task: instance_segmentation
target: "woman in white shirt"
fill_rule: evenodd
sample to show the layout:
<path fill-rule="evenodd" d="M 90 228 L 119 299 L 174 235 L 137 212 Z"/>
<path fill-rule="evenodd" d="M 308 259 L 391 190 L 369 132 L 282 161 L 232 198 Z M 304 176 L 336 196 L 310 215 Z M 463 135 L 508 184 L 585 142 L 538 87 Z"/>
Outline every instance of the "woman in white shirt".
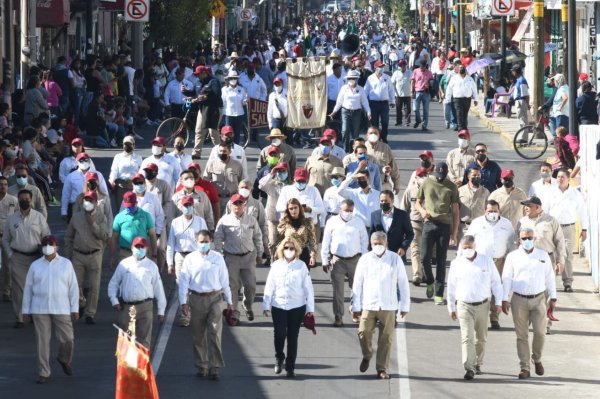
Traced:
<path fill-rule="evenodd" d="M 295 377 L 295 365 L 297 352 L 298 338 L 300 327 L 305 315 L 312 316 L 314 309 L 314 295 L 312 283 L 308 269 L 305 263 L 298 259 L 301 249 L 299 244 L 295 239 L 288 237 L 281 242 L 277 249 L 277 260 L 272 265 L 265 286 L 263 298 L 263 314 L 268 318 L 272 312 L 274 331 L 274 341 L 276 356 L 275 374 L 280 374 L 285 360 L 286 377 Z M 283 350 L 287 338 L 287 359 Z"/>

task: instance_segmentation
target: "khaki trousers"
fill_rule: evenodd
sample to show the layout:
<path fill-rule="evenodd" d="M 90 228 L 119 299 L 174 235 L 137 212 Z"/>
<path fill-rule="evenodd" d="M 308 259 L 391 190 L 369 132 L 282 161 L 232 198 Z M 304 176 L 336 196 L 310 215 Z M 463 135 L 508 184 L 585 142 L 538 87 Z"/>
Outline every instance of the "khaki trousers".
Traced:
<path fill-rule="evenodd" d="M 278 244 L 278 230 L 277 232 L 278 221 L 267 221 L 268 233 L 268 242 L 269 250 L 271 258 L 271 264 L 275 259 L 276 248 Z"/>
<path fill-rule="evenodd" d="M 499 314 L 495 312 L 495 298 L 493 294 L 491 297 L 490 305 L 490 309 L 489 320 L 492 321 L 498 321 L 499 319 Z M 494 261 L 496 267 L 499 273 L 500 277 L 502 277 L 503 269 L 505 261 L 505 257 L 501 257 L 503 258 L 495 258 Z"/>
<path fill-rule="evenodd" d="M 29 256 L 13 252 L 13 255 L 10 259 L 11 282 L 12 286 L 12 303 L 15 314 L 19 322 L 23 322 L 22 311 L 23 292 L 27 273 L 31 264 L 39 257 L 37 256 Z"/>
<path fill-rule="evenodd" d="M 135 305 L 136 311 L 136 322 L 135 326 L 136 330 L 135 333 L 137 341 L 150 350 L 151 348 L 152 325 L 153 321 L 153 301 L 149 300 L 141 304 Z M 127 331 L 130 322 L 129 311 L 132 306 L 123 304 L 123 309 L 118 314 L 118 318 L 117 323 L 123 330 Z"/>
<path fill-rule="evenodd" d="M 132 191 L 133 187 L 133 185 L 131 181 L 130 180 L 116 179 L 115 184 L 115 189 L 114 189 L 116 204 L 116 209 L 120 209 L 124 194 L 128 191 Z"/>
<path fill-rule="evenodd" d="M 11 280 L 10 265 L 8 257 L 3 247 L 0 247 L 1 265 L 0 279 L 3 281 L 0 285 L 0 294 L 5 295 L 11 295 Z"/>
<path fill-rule="evenodd" d="M 410 245 L 411 255 L 411 262 L 413 273 L 413 280 L 416 278 L 423 280 L 424 279 L 423 266 L 422 268 L 420 248 L 421 244 L 423 227 L 423 223 L 411 220 L 411 224 L 415 235 Z"/>
<path fill-rule="evenodd" d="M 39 376 L 49 377 L 51 373 L 51 369 L 49 363 L 52 326 L 54 326 L 55 335 L 59 345 L 58 358 L 62 362 L 69 364 L 71 363 L 74 346 L 74 334 L 70 315 L 38 314 L 32 314 L 36 339 L 37 354 L 38 370 Z"/>
<path fill-rule="evenodd" d="M 531 351 L 531 359 L 535 362 L 540 362 L 542 357 L 542 352 L 545 340 L 547 315 L 546 317 L 546 303 L 544 294 L 537 297 L 530 299 L 513 294 L 511 301 L 512 312 L 517 338 L 517 351 L 520 362 L 521 369 L 530 370 L 530 351 L 528 339 L 529 335 L 529 323 L 531 322 L 533 333 L 533 339 Z"/>
<path fill-rule="evenodd" d="M 575 246 L 577 241 L 576 230 L 576 225 L 574 224 L 569 226 L 562 226 L 562 229 L 565 241 L 566 250 L 567 254 L 565 262 L 564 269 L 562 276 L 563 286 L 571 286 L 573 282 L 573 254 L 575 250 Z"/>
<path fill-rule="evenodd" d="M 165 228 L 162 232 L 161 237 L 157 241 L 157 261 L 156 261 L 158 268 L 161 273 L 165 270 L 166 260 L 166 256 L 167 236 L 167 232 Z"/>
<path fill-rule="evenodd" d="M 204 140 L 207 130 L 210 135 L 211 141 L 214 146 L 218 145 L 220 141 L 219 137 L 219 133 L 217 129 L 202 129 L 202 116 L 201 112 L 198 112 L 196 121 L 195 130 L 195 135 L 194 146 L 192 156 L 200 158 L 204 143 Z"/>
<path fill-rule="evenodd" d="M 347 275 L 350 291 L 352 288 L 354 276 L 357 264 L 360 257 L 358 255 L 351 259 L 342 259 L 334 255 L 333 256 L 331 262 L 332 269 L 331 272 L 331 280 L 333 291 L 333 312 L 336 319 L 342 319 L 344 312 L 344 301 L 345 297 L 344 292 L 344 286 L 345 278 Z"/>
<path fill-rule="evenodd" d="M 85 316 L 94 317 L 96 313 L 99 296 L 101 277 L 103 253 L 103 248 L 95 253 L 87 255 L 81 253 L 74 250 L 71 259 L 76 275 L 80 293 L 79 296 L 79 308 L 85 308 Z M 87 298 L 84 295 L 83 288 L 88 287 Z"/>
<path fill-rule="evenodd" d="M 229 283 L 232 295 L 232 299 L 234 312 L 234 318 L 239 319 L 240 312 L 238 308 L 239 296 L 239 290 L 243 285 L 243 306 L 245 310 L 252 310 L 252 306 L 256 292 L 256 253 L 253 251 L 243 256 L 239 256 L 225 253 L 225 260 L 229 274 Z"/>
<path fill-rule="evenodd" d="M 465 370 L 475 371 L 475 367 L 483 365 L 483 359 L 485 351 L 485 345 L 487 338 L 487 316 L 490 305 L 489 301 L 483 304 L 477 305 L 470 305 L 466 303 L 457 301 L 457 316 L 459 321 L 461 333 L 462 353 L 462 359 Z"/>
<path fill-rule="evenodd" d="M 225 365 L 221 349 L 222 317 L 221 305 L 222 299 L 221 293 L 210 296 L 201 296 L 189 294 L 189 303 L 191 310 L 191 325 L 195 366 L 199 369 L 211 367 L 224 367 Z"/>
<path fill-rule="evenodd" d="M 373 332 L 379 320 L 379 334 L 377 346 L 376 363 L 376 371 L 388 371 L 394 330 L 395 330 L 395 317 L 396 311 L 388 310 L 373 311 L 363 310 L 360 318 L 360 322 L 358 331 L 358 335 L 363 357 L 363 359 L 370 360 L 373 354 L 372 341 Z"/>
<path fill-rule="evenodd" d="M 174 258 L 174 262 L 176 279 L 176 283 L 179 284 L 179 278 L 182 268 L 185 257 L 179 252 L 175 252 Z M 190 317 L 191 313 L 186 316 L 180 311 L 180 324 L 189 324 L 190 320 Z"/>

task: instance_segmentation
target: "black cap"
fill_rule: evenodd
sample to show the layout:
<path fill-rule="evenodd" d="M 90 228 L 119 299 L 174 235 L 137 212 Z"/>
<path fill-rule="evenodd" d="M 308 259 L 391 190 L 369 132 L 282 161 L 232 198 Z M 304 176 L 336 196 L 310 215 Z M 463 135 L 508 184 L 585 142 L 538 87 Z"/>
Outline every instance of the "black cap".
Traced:
<path fill-rule="evenodd" d="M 442 178 L 442 179 L 446 177 L 448 173 L 448 166 L 446 162 L 439 162 L 435 164 L 435 167 L 433 171 L 433 175 L 437 178 Z"/>
<path fill-rule="evenodd" d="M 522 68 L 523 67 L 519 64 L 514 64 L 511 69 L 511 70 L 516 71 L 520 71 Z"/>
<path fill-rule="evenodd" d="M 533 196 L 528 199 L 524 201 L 521 202 L 522 205 L 528 206 L 532 204 L 536 204 L 537 205 L 542 206 L 542 203 L 540 199 L 536 196 Z"/>

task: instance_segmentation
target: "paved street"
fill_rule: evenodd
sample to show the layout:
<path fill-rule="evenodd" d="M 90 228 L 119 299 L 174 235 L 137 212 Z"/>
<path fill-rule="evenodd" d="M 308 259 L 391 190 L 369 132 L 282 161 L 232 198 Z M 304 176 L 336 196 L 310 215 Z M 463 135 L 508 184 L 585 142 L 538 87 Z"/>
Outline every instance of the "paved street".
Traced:
<path fill-rule="evenodd" d="M 291 380 L 273 374 L 274 351 L 271 321 L 261 316 L 261 295 L 268 270 L 262 267 L 257 270 L 258 292 L 254 308 L 257 318 L 248 323 L 243 316 L 239 327 L 223 329 L 223 347 L 227 367 L 222 370 L 220 383 L 194 377 L 190 330 L 172 324 L 175 306 L 169 301 L 167 323 L 161 327 L 155 323 L 154 362 L 160 394 L 164 398 L 308 398 L 564 398 L 592 398 L 597 396 L 600 352 L 600 298 L 595 294 L 583 262 L 577 262 L 576 267 L 575 293 L 569 294 L 560 293 L 553 334 L 547 337 L 543 360 L 547 375 L 520 381 L 516 378 L 519 368 L 512 319 L 503 315 L 500 319 L 502 330 L 489 332 L 483 375 L 470 382 L 463 381 L 459 326 L 448 317 L 446 307 L 435 306 L 425 296 L 425 288 L 411 286 L 412 306 L 406 320 L 398 324 L 392 358 L 391 381 L 375 380 L 374 360 L 368 373 L 361 374 L 358 369 L 361 357 L 356 328 L 346 313 L 344 328 L 332 328 L 331 287 L 327 276 L 320 268 L 312 271 L 316 302 L 317 336 L 303 328 L 300 335 L 297 379 Z M 14 319 L 10 303 L 0 303 L 0 398 L 66 398 L 105 399 L 114 396 L 116 330 L 111 326 L 116 317 L 107 298 L 106 287 L 111 274 L 105 266 L 97 325 L 89 326 L 77 321 L 75 331 L 74 376 L 64 377 L 57 362 L 52 360 L 53 373 L 48 384 L 41 386 L 35 385 L 36 371 L 34 334 L 31 325 L 22 330 L 13 330 Z M 423 150 L 432 150 L 436 160 L 444 159 L 448 151 L 456 146 L 456 133 L 444 129 L 441 106 L 432 103 L 429 131 L 393 127 L 394 115 L 391 119 L 390 142 L 400 165 L 403 185 L 418 164 L 417 154 Z M 499 162 L 503 168 L 513 168 L 516 173 L 515 184 L 526 191 L 532 181 L 538 178 L 538 163 L 522 161 L 499 135 L 483 129 L 478 119 L 470 120 L 473 144 L 481 141 L 488 145 L 490 158 Z M 106 174 L 116 150 L 89 151 L 98 168 Z M 62 238 L 66 226 L 59 220 L 59 208 L 50 208 L 51 230 Z M 247 150 L 250 171 L 254 174 L 258 150 L 253 148 Z M 141 144 L 144 156 L 149 154 L 149 139 Z M 304 160 L 309 150 L 297 150 L 299 158 Z M 169 295 L 173 286 L 172 278 L 165 280 Z M 150 129 L 145 129 L 147 139 L 151 134 Z"/>

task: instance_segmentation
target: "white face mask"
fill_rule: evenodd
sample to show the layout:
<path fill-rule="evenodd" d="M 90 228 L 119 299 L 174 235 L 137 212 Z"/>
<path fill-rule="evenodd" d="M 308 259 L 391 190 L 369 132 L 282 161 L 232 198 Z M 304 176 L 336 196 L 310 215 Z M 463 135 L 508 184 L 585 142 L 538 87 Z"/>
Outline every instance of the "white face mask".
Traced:
<path fill-rule="evenodd" d="M 368 135 L 368 141 L 373 144 L 377 143 L 379 138 L 380 137 L 376 134 L 374 134 L 372 133 Z"/>
<path fill-rule="evenodd" d="M 233 87 L 237 86 L 238 80 L 236 79 L 230 79 L 229 82 L 229 84 Z"/>
<path fill-rule="evenodd" d="M 488 222 L 493 223 L 497 222 L 499 219 L 499 213 L 497 212 L 490 212 L 485 214 L 485 217 Z"/>
<path fill-rule="evenodd" d="M 155 146 L 153 145 L 151 150 L 153 155 L 158 156 L 162 154 L 162 146 Z"/>
<path fill-rule="evenodd" d="M 271 144 L 275 146 L 280 146 L 280 145 L 282 142 L 283 141 L 279 138 L 275 138 L 271 140 Z"/>
<path fill-rule="evenodd" d="M 91 212 L 94 208 L 94 203 L 93 203 L 89 201 L 83 201 L 83 209 L 87 212 Z"/>
<path fill-rule="evenodd" d="M 277 93 L 282 93 L 283 90 L 283 86 L 275 86 L 275 88 Z"/>
<path fill-rule="evenodd" d="M 354 87 L 356 86 L 357 82 L 355 79 L 352 79 L 348 80 L 348 86 L 353 88 Z"/>
<path fill-rule="evenodd" d="M 458 140 L 458 146 L 461 148 L 465 148 L 469 145 L 468 140 L 460 138 Z"/>
<path fill-rule="evenodd" d="M 237 192 L 245 198 L 249 198 L 249 197 L 251 193 L 249 189 L 245 188 L 240 188 Z"/>
<path fill-rule="evenodd" d="M 83 171 L 87 171 L 90 167 L 90 162 L 79 162 L 79 168 Z"/>
<path fill-rule="evenodd" d="M 354 215 L 353 212 L 343 211 L 339 213 L 343 220 L 344 220 L 347 222 L 348 222 L 353 219 Z"/>
<path fill-rule="evenodd" d="M 193 213 L 193 206 L 184 206 L 182 210 L 182 213 L 185 215 L 192 215 Z"/>
<path fill-rule="evenodd" d="M 379 256 L 383 255 L 386 249 L 384 245 L 378 244 L 380 245 L 374 245 L 372 248 L 374 253 L 378 256 Z"/>
<path fill-rule="evenodd" d="M 295 257 L 295 250 L 287 249 L 283 251 L 284 257 L 288 260 L 294 259 Z"/>
<path fill-rule="evenodd" d="M 186 188 L 194 188 L 195 184 L 194 180 L 192 179 L 185 179 L 183 183 L 183 186 Z"/>
<path fill-rule="evenodd" d="M 462 250 L 462 255 L 467 258 L 470 259 L 472 259 L 475 255 L 475 250 L 472 248 L 467 248 Z"/>
<path fill-rule="evenodd" d="M 42 252 L 45 256 L 49 256 L 55 253 L 55 247 L 52 245 L 49 244 L 42 247 Z"/>

